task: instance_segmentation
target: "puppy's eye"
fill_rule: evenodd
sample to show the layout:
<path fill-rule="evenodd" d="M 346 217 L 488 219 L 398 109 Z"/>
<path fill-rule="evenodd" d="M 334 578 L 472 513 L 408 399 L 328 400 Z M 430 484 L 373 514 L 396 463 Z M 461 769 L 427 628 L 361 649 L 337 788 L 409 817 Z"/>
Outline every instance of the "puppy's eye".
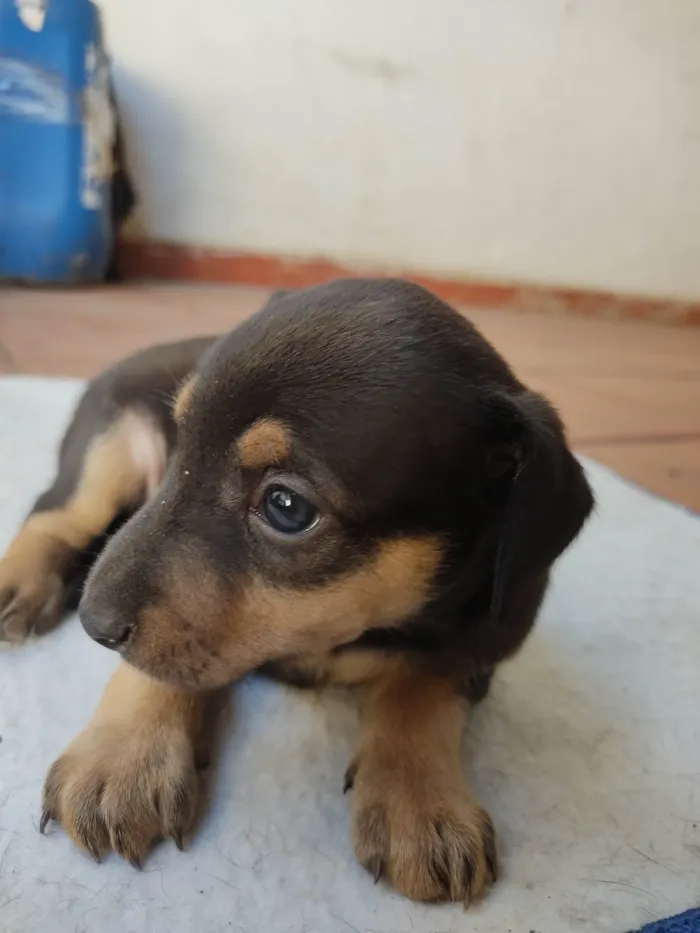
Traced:
<path fill-rule="evenodd" d="M 267 523 L 275 530 L 281 533 L 290 535 L 299 534 L 307 530 L 314 525 L 318 518 L 318 511 L 315 506 L 298 493 L 282 485 L 273 485 L 266 491 L 260 505 L 260 513 Z"/>

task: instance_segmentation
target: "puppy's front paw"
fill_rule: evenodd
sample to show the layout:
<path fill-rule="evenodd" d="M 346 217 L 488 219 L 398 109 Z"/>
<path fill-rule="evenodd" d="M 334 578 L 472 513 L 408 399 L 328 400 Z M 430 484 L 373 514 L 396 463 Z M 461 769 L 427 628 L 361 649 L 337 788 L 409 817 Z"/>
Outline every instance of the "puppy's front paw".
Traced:
<path fill-rule="evenodd" d="M 20 641 L 32 632 L 43 633 L 54 627 L 60 618 L 64 600 L 64 585 L 59 575 L 48 571 L 22 556 L 5 558 L 0 561 L 0 640 Z"/>
<path fill-rule="evenodd" d="M 192 744 L 187 731 L 161 724 L 157 729 L 140 729 L 120 722 L 89 726 L 51 767 L 44 786 L 41 828 L 42 833 L 50 819 L 59 820 L 74 841 L 99 861 L 102 851 L 112 849 L 138 867 L 155 840 L 169 836 L 180 848 L 194 818 L 198 786 Z"/>
<path fill-rule="evenodd" d="M 352 830 L 354 847 L 359 861 L 376 878 L 385 877 L 398 891 L 412 899 L 422 901 L 442 900 L 461 901 L 467 906 L 482 896 L 497 877 L 497 859 L 494 828 L 489 815 L 471 798 L 467 786 L 442 785 L 440 776 L 412 774 L 410 767 L 392 768 L 373 761 L 361 759 L 349 769 L 345 786 L 354 788 L 352 804 Z"/>

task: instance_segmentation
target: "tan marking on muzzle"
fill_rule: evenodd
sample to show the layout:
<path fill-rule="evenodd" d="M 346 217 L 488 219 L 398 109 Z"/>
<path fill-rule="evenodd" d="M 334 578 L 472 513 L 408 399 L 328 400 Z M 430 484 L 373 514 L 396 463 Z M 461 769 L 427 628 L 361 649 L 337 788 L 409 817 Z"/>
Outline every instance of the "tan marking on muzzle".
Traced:
<path fill-rule="evenodd" d="M 359 637 L 369 628 L 396 626 L 409 618 L 429 600 L 443 551 L 438 539 L 431 537 L 401 539 L 384 542 L 368 563 L 322 586 L 302 588 L 272 585 L 259 575 L 231 591 L 201 566 L 196 572 L 197 586 L 192 588 L 192 569 L 189 575 L 171 573 L 172 587 L 165 588 L 163 598 L 144 609 L 128 660 L 148 672 L 183 685 L 205 688 L 221 685 L 242 676 L 266 662 L 288 656 L 323 653 Z M 345 672 L 347 680 L 365 679 L 361 672 Z"/>

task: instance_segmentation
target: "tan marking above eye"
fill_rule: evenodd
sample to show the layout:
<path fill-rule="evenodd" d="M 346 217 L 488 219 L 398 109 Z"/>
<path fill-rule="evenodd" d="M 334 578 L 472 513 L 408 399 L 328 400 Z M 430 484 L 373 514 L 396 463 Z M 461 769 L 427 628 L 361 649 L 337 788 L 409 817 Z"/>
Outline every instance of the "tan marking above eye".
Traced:
<path fill-rule="evenodd" d="M 279 421 L 269 418 L 262 418 L 247 429 L 237 442 L 237 450 L 241 465 L 245 469 L 255 470 L 278 464 L 290 455 L 292 446 L 290 434 L 286 426 Z"/>
<path fill-rule="evenodd" d="M 197 381 L 197 376 L 190 376 L 183 384 L 179 390 L 173 402 L 173 416 L 176 422 L 181 422 L 185 415 L 193 392 Z"/>

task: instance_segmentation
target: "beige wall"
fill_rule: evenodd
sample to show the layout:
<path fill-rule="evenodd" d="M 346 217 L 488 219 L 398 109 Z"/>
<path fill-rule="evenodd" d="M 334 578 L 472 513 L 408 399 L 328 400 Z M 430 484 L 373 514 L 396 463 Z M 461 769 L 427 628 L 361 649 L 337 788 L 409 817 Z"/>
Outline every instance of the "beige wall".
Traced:
<path fill-rule="evenodd" d="M 144 201 L 142 224 L 153 238 L 242 250 L 328 256 L 346 262 L 419 269 L 438 274 L 521 280 L 700 298 L 700 2 L 696 0 L 156 0 L 103 0 L 133 164 Z"/>

